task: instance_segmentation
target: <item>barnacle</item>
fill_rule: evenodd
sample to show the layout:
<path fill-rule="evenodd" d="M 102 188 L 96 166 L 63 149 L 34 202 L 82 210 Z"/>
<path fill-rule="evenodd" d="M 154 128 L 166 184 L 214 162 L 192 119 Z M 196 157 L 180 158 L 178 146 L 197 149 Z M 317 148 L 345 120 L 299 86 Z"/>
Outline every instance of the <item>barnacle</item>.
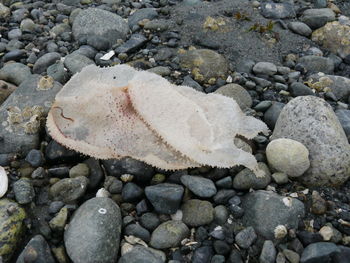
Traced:
<path fill-rule="evenodd" d="M 253 170 L 256 174 L 260 175 L 255 158 L 251 154 L 236 147 L 234 141 L 235 135 L 241 135 L 249 139 L 254 137 L 260 132 L 267 132 L 268 129 L 264 123 L 252 117 L 245 116 L 235 101 L 227 97 L 217 94 L 204 94 L 189 87 L 173 85 L 163 78 L 150 72 L 138 71 L 126 65 L 119 65 L 107 68 L 101 68 L 91 65 L 86 67 L 79 73 L 73 76 L 57 95 L 54 103 L 48 115 L 47 124 L 49 132 L 54 139 L 69 148 L 100 159 L 119 158 L 127 156 L 143 161 L 156 167 L 168 170 L 173 170 L 206 165 L 217 167 L 231 167 L 237 165 L 243 165 Z"/>

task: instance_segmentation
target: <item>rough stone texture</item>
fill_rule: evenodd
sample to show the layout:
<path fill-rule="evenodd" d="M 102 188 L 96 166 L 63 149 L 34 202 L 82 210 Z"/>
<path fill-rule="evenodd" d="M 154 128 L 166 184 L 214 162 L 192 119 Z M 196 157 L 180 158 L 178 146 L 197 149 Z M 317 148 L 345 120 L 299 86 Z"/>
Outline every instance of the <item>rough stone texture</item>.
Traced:
<path fill-rule="evenodd" d="M 282 138 L 271 141 L 268 145 L 266 149 L 266 156 L 270 166 L 276 170 L 276 171 L 283 172 L 292 177 L 296 177 L 300 176 L 310 167 L 309 154 L 308 149 L 304 145 L 297 141 L 289 139 Z"/>
<path fill-rule="evenodd" d="M 322 99 L 312 96 L 300 96 L 289 102 L 283 109 L 278 119 L 273 133 L 270 139 L 285 138 L 293 139 L 300 142 L 309 150 L 310 156 L 310 167 L 300 179 L 305 185 L 339 185 L 345 182 L 350 177 L 350 146 L 344 131 L 338 119 L 329 104 Z"/>
<path fill-rule="evenodd" d="M 201 82 L 207 82 L 211 79 L 216 79 L 220 77 L 225 79 L 228 69 L 228 64 L 225 58 L 221 55 L 214 51 L 207 49 L 194 49 L 196 50 L 191 50 L 184 53 L 185 54 L 180 54 L 180 60 L 181 66 L 190 70 L 195 80 Z"/>
<path fill-rule="evenodd" d="M 298 62 L 301 65 L 305 68 L 308 73 L 312 72 L 313 73 L 324 72 L 322 73 L 328 74 L 332 74 L 334 71 L 334 62 L 329 58 L 322 57 L 320 56 L 315 56 L 311 55 L 309 56 L 305 56 L 300 58 Z"/>
<path fill-rule="evenodd" d="M 116 262 L 119 248 L 122 221 L 119 207 L 114 201 L 109 198 L 100 197 L 96 198 L 93 198 L 82 204 L 74 214 L 64 234 L 64 240 L 67 253 L 74 263 L 93 263 L 102 262 L 111 263 Z"/>
<path fill-rule="evenodd" d="M 111 46 L 116 43 L 117 39 L 121 39 L 125 40 L 128 32 L 129 28 L 126 22 L 119 16 L 111 12 L 100 9 L 94 8 L 89 8 L 78 13 L 78 14 L 74 20 L 72 28 L 73 34 L 75 39 L 86 38 L 92 35 L 96 35 L 104 38 L 108 40 Z"/>
<path fill-rule="evenodd" d="M 260 190 L 258 191 L 247 194 L 242 201 L 242 207 L 245 209 L 245 213 L 243 217 L 243 221 L 246 226 L 252 226 L 258 234 L 262 235 L 264 238 L 272 240 L 275 238 L 274 233 L 275 228 L 279 225 L 284 225 L 288 229 L 297 227 L 299 219 L 304 216 L 304 204 L 300 201 L 296 199 L 288 197 L 283 197 L 275 193 Z"/>
<path fill-rule="evenodd" d="M 340 100 L 347 101 L 350 95 L 350 79 L 345 77 L 333 75 L 315 74 L 314 74 L 309 77 L 308 82 L 311 87 L 316 89 L 317 90 L 321 91 L 325 89 L 325 88 L 330 89 L 337 99 Z"/>
<path fill-rule="evenodd" d="M 237 84 L 228 84 L 221 87 L 214 92 L 229 97 L 235 100 L 243 111 L 251 107 L 252 105 L 252 99 L 248 91 L 241 86 Z"/>
<path fill-rule="evenodd" d="M 213 221 L 214 217 L 214 210 L 212 204 L 209 202 L 196 199 L 191 199 L 193 200 L 189 200 L 183 204 L 182 208 L 183 214 L 183 222 L 187 225 L 193 227 L 209 224 Z"/>
<path fill-rule="evenodd" d="M 47 78 L 38 75 L 34 75 L 22 83 L 8 98 L 0 107 L 0 119 L 2 120 L 0 132 L 0 136 L 3 140 L 0 140 L 0 153 L 12 153 L 19 152 L 25 156 L 31 149 L 38 148 L 39 140 L 39 133 L 40 124 L 44 124 L 45 118 L 57 93 L 62 87 L 60 83 L 53 81 L 53 79 Z"/>
<path fill-rule="evenodd" d="M 294 5 L 290 3 L 279 3 L 267 2 L 265 3 L 261 3 L 261 12 L 264 17 L 268 18 L 277 19 L 290 18 L 295 17 L 296 14 L 294 9 Z"/>
<path fill-rule="evenodd" d="M 323 26 L 328 22 L 334 21 L 335 19 L 335 14 L 331 9 L 327 8 L 322 8 L 320 9 L 308 9 L 304 11 L 302 17 L 301 16 L 301 21 L 308 25 L 311 29 L 315 29 L 319 28 Z"/>
<path fill-rule="evenodd" d="M 36 255 L 35 262 L 40 263 L 54 263 L 56 262 L 51 253 L 50 247 L 42 235 L 36 235 L 30 240 L 26 246 L 17 259 L 16 263 L 25 263 L 28 261 L 24 259 L 29 258 L 34 255 Z"/>
<path fill-rule="evenodd" d="M 180 221 L 171 220 L 163 223 L 156 228 L 153 232 L 151 238 L 150 245 L 155 248 L 159 249 L 163 249 L 175 247 L 179 246 L 181 241 L 188 236 L 189 232 L 188 228 L 185 224 Z"/>
<path fill-rule="evenodd" d="M 87 186 L 89 181 L 86 177 L 82 176 L 74 178 L 65 178 L 52 185 L 49 192 L 51 198 L 55 201 L 62 201 L 66 203 L 70 203 L 74 202 L 78 199 L 83 196 L 87 188 Z"/>
<path fill-rule="evenodd" d="M 325 26 L 324 26 L 316 30 L 312 33 L 312 40 L 316 42 L 342 58 L 344 58 L 350 54 L 350 25 L 342 25 L 337 21 L 327 23 Z"/>

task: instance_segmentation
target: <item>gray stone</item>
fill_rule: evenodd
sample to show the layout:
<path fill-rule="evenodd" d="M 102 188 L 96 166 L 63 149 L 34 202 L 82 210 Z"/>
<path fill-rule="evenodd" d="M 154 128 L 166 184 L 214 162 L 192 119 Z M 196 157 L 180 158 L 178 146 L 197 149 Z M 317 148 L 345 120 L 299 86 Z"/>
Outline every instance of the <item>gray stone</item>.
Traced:
<path fill-rule="evenodd" d="M 266 152 L 266 156 L 270 167 L 276 171 L 287 173 L 286 174 L 291 177 L 298 177 L 302 175 L 310 166 L 309 156 L 309 152 L 307 148 L 301 143 L 297 141 L 289 139 L 284 138 L 280 138 L 272 141 L 267 145 Z"/>
<path fill-rule="evenodd" d="M 319 9 L 308 9 L 304 11 L 302 16 L 301 17 L 301 21 L 308 25 L 311 29 L 315 29 L 319 28 L 323 26 L 328 22 L 334 21 L 335 19 L 335 13 L 329 8 L 323 8 Z"/>
<path fill-rule="evenodd" d="M 58 62 L 54 64 L 53 64 L 47 68 L 47 75 L 52 77 L 55 80 L 63 84 L 68 80 L 68 74 L 64 67 L 64 65 L 62 62 Z"/>
<path fill-rule="evenodd" d="M 219 225 L 222 225 L 226 223 L 229 216 L 229 214 L 227 208 L 223 205 L 219 205 L 214 208 L 214 222 Z"/>
<path fill-rule="evenodd" d="M 139 238 L 148 243 L 150 240 L 150 236 L 151 236 L 149 231 L 138 224 L 130 224 L 126 226 L 124 230 L 124 234 L 129 236 L 131 235 Z"/>
<path fill-rule="evenodd" d="M 264 2 L 262 3 L 261 4 L 261 12 L 264 17 L 268 18 L 277 19 L 292 18 L 296 16 L 296 15 L 293 4 L 286 2 L 282 3 Z"/>
<path fill-rule="evenodd" d="M 305 185 L 339 185 L 345 182 L 350 177 L 350 146 L 343 129 L 338 119 L 329 104 L 322 99 L 312 96 L 302 96 L 294 99 L 288 103 L 282 111 L 278 119 L 273 133 L 270 139 L 287 138 L 301 142 L 309 151 L 310 167 L 300 179 Z"/>
<path fill-rule="evenodd" d="M 125 202 L 134 202 L 138 201 L 142 198 L 143 194 L 143 189 L 134 183 L 132 182 L 127 182 L 129 183 L 125 184 L 122 190 L 122 197 Z"/>
<path fill-rule="evenodd" d="M 292 22 L 291 21 L 288 25 L 288 28 L 295 33 L 303 36 L 308 37 L 312 34 L 312 29 L 306 24 L 302 22 L 296 21 Z"/>
<path fill-rule="evenodd" d="M 144 19 L 148 19 L 151 20 L 157 17 L 158 15 L 158 13 L 155 8 L 143 8 L 138 10 L 130 16 L 128 18 L 128 23 L 130 28 L 132 29 L 133 27 L 134 26 L 138 24 L 138 22 Z"/>
<path fill-rule="evenodd" d="M 25 18 L 27 19 L 22 20 L 20 24 L 20 28 L 22 31 L 23 32 L 34 32 L 37 26 L 33 21 L 33 20 L 29 18 Z"/>
<path fill-rule="evenodd" d="M 27 155 L 25 159 L 25 161 L 29 163 L 32 167 L 38 167 L 43 165 L 45 160 L 42 151 L 34 149 L 32 149 Z"/>
<path fill-rule="evenodd" d="M 81 71 L 84 67 L 94 63 L 94 61 L 93 61 L 87 57 L 76 53 L 71 53 L 65 57 L 64 64 L 67 68 L 73 75 Z"/>
<path fill-rule="evenodd" d="M 334 71 L 334 61 L 329 58 L 322 57 L 318 56 L 311 55 L 309 56 L 305 56 L 300 58 L 298 62 L 300 64 L 307 70 L 307 72 L 315 73 L 322 72 L 326 74 L 332 74 Z"/>
<path fill-rule="evenodd" d="M 21 178 L 13 184 L 13 190 L 15 194 L 16 201 L 20 204 L 26 204 L 31 203 L 35 196 L 34 188 L 30 179 L 26 178 Z"/>
<path fill-rule="evenodd" d="M 300 257 L 298 253 L 292 250 L 288 249 L 283 249 L 283 253 L 288 261 L 291 263 L 299 263 L 300 261 Z"/>
<path fill-rule="evenodd" d="M 273 130 L 277 121 L 278 118 L 285 104 L 280 102 L 274 102 L 264 114 L 264 121 L 268 126 L 271 130 Z"/>
<path fill-rule="evenodd" d="M 119 16 L 111 12 L 96 8 L 89 8 L 79 12 L 73 22 L 72 31 L 75 39 L 78 40 L 82 38 L 88 38 L 89 36 L 96 35 L 100 37 L 104 38 L 109 41 L 110 46 L 114 45 L 119 38 L 125 40 L 129 30 L 128 26 L 124 20 Z"/>
<path fill-rule="evenodd" d="M 61 24 L 56 24 L 50 31 L 50 35 L 54 37 L 54 38 L 61 35 L 62 34 L 66 32 L 71 32 L 71 26 L 70 28 L 69 24 L 65 23 L 59 23 Z"/>
<path fill-rule="evenodd" d="M 52 254 L 49 246 L 45 239 L 42 235 L 36 235 L 30 240 L 21 253 L 18 257 L 16 263 L 25 263 L 28 261 L 25 259 L 32 258 L 34 254 L 35 256 L 35 262 L 42 263 L 46 262 L 49 263 L 54 263 L 56 262 Z"/>
<path fill-rule="evenodd" d="M 276 182 L 278 184 L 285 184 L 289 182 L 288 177 L 286 173 L 280 172 L 276 172 L 271 175 L 271 176 L 274 182 Z"/>
<path fill-rule="evenodd" d="M 196 195 L 199 197 L 205 198 L 209 198 L 215 195 L 217 192 L 215 185 L 212 180 L 205 178 L 197 176 L 183 175 L 181 178 L 181 182 L 190 190 Z"/>
<path fill-rule="evenodd" d="M 350 110 L 336 110 L 336 115 L 338 118 L 342 126 L 349 141 L 350 141 Z"/>
<path fill-rule="evenodd" d="M 289 89 L 291 93 L 294 97 L 301 96 L 314 95 L 314 92 L 307 86 L 300 82 L 294 82 L 290 85 Z"/>
<path fill-rule="evenodd" d="M 76 201 L 84 195 L 89 181 L 86 177 L 80 176 L 81 177 L 71 178 L 65 178 L 57 182 L 53 185 L 51 187 L 49 191 L 50 197 L 55 201 L 62 201 L 66 203 L 71 203 Z"/>
<path fill-rule="evenodd" d="M 145 187 L 145 194 L 147 198 L 151 203 L 155 209 L 158 213 L 171 214 L 175 213 L 179 209 L 182 198 L 184 192 L 184 188 L 182 186 L 175 184 L 163 183 L 158 185 L 150 186 Z"/>
<path fill-rule="evenodd" d="M 284 197 L 272 192 L 259 190 L 248 194 L 243 199 L 242 205 L 245 210 L 245 213 L 243 217 L 243 221 L 246 226 L 252 226 L 258 234 L 267 239 L 273 240 L 275 239 L 274 230 L 279 225 L 284 225 L 288 229 L 293 228 L 297 228 L 299 220 L 304 216 L 304 204 L 300 201 L 296 199 L 288 197 Z"/>
<path fill-rule="evenodd" d="M 316 262 L 323 263 L 331 262 L 333 257 L 340 253 L 341 251 L 334 243 L 322 242 L 316 242 L 318 243 L 313 243 L 307 246 L 303 251 L 300 261 L 302 263 L 312 263 Z"/>
<path fill-rule="evenodd" d="M 49 110 L 55 97 L 56 93 L 60 90 L 62 86 L 49 77 L 44 77 L 37 75 L 33 75 L 22 83 L 7 99 L 0 107 L 0 119 L 4 120 L 1 124 L 0 135 L 2 139 L 0 142 L 0 153 L 20 153 L 25 155 L 32 149 L 38 148 L 39 144 L 39 136 L 41 121 L 46 117 Z"/>
<path fill-rule="evenodd" d="M 193 254 L 191 261 L 191 263 L 210 263 L 214 253 L 212 248 L 210 247 L 212 246 L 201 246 L 203 247 L 196 248 Z"/>
<path fill-rule="evenodd" d="M 62 57 L 61 56 L 59 53 L 55 52 L 50 52 L 52 53 L 47 53 L 40 57 L 35 63 L 33 67 L 33 72 L 39 74 L 40 74 L 46 71 L 49 66 L 53 64 L 58 60 Z"/>
<path fill-rule="evenodd" d="M 233 188 L 240 190 L 249 190 L 250 188 L 257 189 L 264 189 L 270 183 L 271 179 L 271 174 L 266 164 L 264 163 L 259 163 L 259 168 L 265 172 L 264 176 L 260 177 L 257 177 L 250 169 L 246 168 L 244 169 L 235 176 L 233 180 Z"/>
<path fill-rule="evenodd" d="M 259 62 L 254 65 L 253 69 L 252 69 L 255 74 L 272 75 L 276 74 L 277 72 L 277 68 L 273 63 L 267 62 Z"/>
<path fill-rule="evenodd" d="M 12 40 L 13 39 L 19 39 L 22 35 L 22 31 L 18 28 L 17 28 L 10 30 L 8 33 L 8 39 Z"/>
<path fill-rule="evenodd" d="M 159 254 L 155 253 L 153 249 L 146 247 L 138 245 L 137 245 L 133 247 L 131 251 L 125 254 L 119 259 L 118 263 L 137 263 L 141 262 L 146 263 L 164 263 L 165 261 Z"/>
<path fill-rule="evenodd" d="M 183 81 L 182 85 L 191 87 L 198 91 L 203 92 L 203 87 L 197 82 L 190 77 L 192 76 L 186 75 L 188 76 L 184 77 L 184 81 Z"/>
<path fill-rule="evenodd" d="M 144 28 L 145 29 L 153 31 L 158 31 L 158 32 L 167 30 L 169 28 L 169 24 L 167 20 L 163 19 L 157 20 L 159 19 L 154 19 L 156 20 L 152 20 L 145 23 Z"/>
<path fill-rule="evenodd" d="M 14 84 L 16 85 L 20 85 L 23 81 L 28 80 L 32 74 L 29 67 L 23 64 L 19 63 L 6 63 L 0 70 L 0 80 L 4 80 Z"/>
<path fill-rule="evenodd" d="M 11 9 L 3 4 L 4 3 L 0 3 L 0 17 L 1 19 L 5 19 L 9 17 L 11 14 Z"/>
<path fill-rule="evenodd" d="M 87 164 L 83 163 L 80 163 L 72 167 L 69 171 L 69 177 L 72 178 L 78 177 L 81 176 L 89 177 L 90 173 L 90 170 Z"/>
<path fill-rule="evenodd" d="M 340 100 L 347 101 L 350 96 L 350 78 L 343 77 L 341 76 L 331 75 L 317 74 L 313 74 L 315 75 L 311 75 L 308 81 L 312 87 L 320 89 L 328 88 L 336 97 L 336 99 Z"/>
<path fill-rule="evenodd" d="M 226 60 L 223 56 L 216 52 L 211 50 L 205 49 L 197 49 L 195 50 L 190 50 L 185 53 L 180 55 L 180 65 L 184 68 L 191 70 L 191 72 L 195 80 L 199 82 L 206 82 L 212 79 L 222 78 L 225 79 L 228 71 L 228 64 Z"/>
<path fill-rule="evenodd" d="M 110 46 L 109 42 L 106 38 L 95 35 L 94 35 L 87 37 L 87 44 L 96 49 L 96 50 L 103 51 L 107 50 Z"/>
<path fill-rule="evenodd" d="M 254 243 L 257 238 L 257 236 L 253 227 L 248 227 L 237 233 L 236 237 L 235 235 L 235 240 L 238 245 L 242 248 L 247 249 Z"/>
<path fill-rule="evenodd" d="M 207 201 L 204 201 L 196 199 L 192 199 L 187 201 L 182 205 L 181 209 L 183 213 L 183 217 L 182 219 L 185 224 L 191 227 L 195 227 L 209 224 L 213 221 L 214 217 L 214 209 L 211 203 Z"/>
<path fill-rule="evenodd" d="M 104 262 L 109 263 L 116 262 L 118 253 L 121 231 L 121 225 L 122 221 L 119 207 L 114 201 L 108 198 L 99 197 L 97 198 L 93 198 L 82 204 L 74 214 L 64 234 L 64 242 L 68 256 L 76 263 L 87 263 Z"/>
<path fill-rule="evenodd" d="M 133 34 L 126 42 L 117 48 L 116 48 L 115 52 L 118 54 L 121 53 L 127 53 L 132 52 L 136 50 L 145 44 L 148 40 L 144 35 L 140 34 Z"/>
<path fill-rule="evenodd" d="M 151 238 L 150 245 L 155 248 L 160 249 L 165 249 L 179 246 L 181 241 L 189 235 L 189 230 L 187 226 L 183 223 L 180 221 L 171 220 L 163 223 L 156 228 L 153 232 Z"/>
<path fill-rule="evenodd" d="M 242 110 L 246 110 L 252 106 L 252 99 L 248 91 L 241 86 L 237 84 L 228 84 L 221 87 L 214 92 L 229 97 L 235 100 L 238 104 Z"/>
<path fill-rule="evenodd" d="M 277 252 L 275 247 L 272 241 L 270 240 L 265 240 L 263 245 L 261 253 L 259 259 L 259 263 L 275 263 L 276 256 Z"/>
<path fill-rule="evenodd" d="M 149 213 L 144 213 L 140 218 L 140 224 L 147 229 L 151 231 L 153 231 L 160 223 L 160 221 L 157 215 L 158 214 L 147 212 Z"/>
<path fill-rule="evenodd" d="M 26 52 L 23 50 L 15 49 L 13 50 L 12 50 L 6 53 L 3 57 L 3 61 L 6 62 L 11 60 L 16 61 L 18 61 L 25 56 L 26 56 Z"/>

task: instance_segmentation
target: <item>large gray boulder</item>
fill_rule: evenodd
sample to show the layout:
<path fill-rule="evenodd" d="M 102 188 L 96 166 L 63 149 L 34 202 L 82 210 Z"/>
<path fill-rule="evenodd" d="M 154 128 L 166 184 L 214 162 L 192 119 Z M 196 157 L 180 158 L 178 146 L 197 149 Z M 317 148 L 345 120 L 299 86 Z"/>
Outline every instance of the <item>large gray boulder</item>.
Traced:
<path fill-rule="evenodd" d="M 285 106 L 280 114 L 273 132 L 271 139 L 284 138 L 292 139 L 300 142 L 309 150 L 310 156 L 310 167 L 300 179 L 303 183 L 310 186 L 333 185 L 340 185 L 346 181 L 350 175 L 350 146 L 344 131 L 337 117 L 328 103 L 322 99 L 312 96 L 301 96 L 292 100 Z"/>

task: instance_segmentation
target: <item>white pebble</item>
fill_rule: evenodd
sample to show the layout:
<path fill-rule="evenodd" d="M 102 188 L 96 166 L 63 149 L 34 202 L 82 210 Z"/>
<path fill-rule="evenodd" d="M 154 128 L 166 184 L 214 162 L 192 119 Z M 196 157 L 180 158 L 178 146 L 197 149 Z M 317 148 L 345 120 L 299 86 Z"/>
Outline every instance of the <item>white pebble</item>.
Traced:
<path fill-rule="evenodd" d="M 1 165 L 0 167 L 0 198 L 4 196 L 8 189 L 8 179 L 7 174 L 5 170 Z"/>

